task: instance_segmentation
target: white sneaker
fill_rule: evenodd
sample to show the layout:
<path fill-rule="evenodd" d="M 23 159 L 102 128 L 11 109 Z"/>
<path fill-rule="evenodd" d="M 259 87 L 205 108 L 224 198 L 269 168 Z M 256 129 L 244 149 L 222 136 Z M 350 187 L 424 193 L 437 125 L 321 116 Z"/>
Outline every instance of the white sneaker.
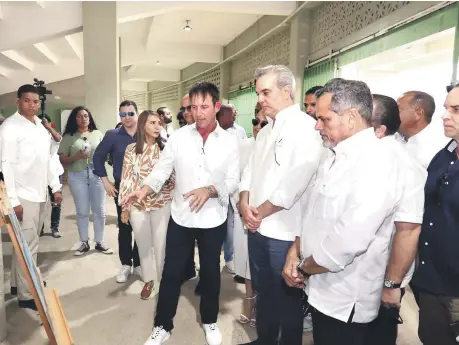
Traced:
<path fill-rule="evenodd" d="M 125 265 L 124 264 L 121 268 L 119 273 L 116 278 L 117 283 L 125 283 L 131 273 L 131 266 Z"/>
<path fill-rule="evenodd" d="M 234 274 L 235 274 L 235 270 L 234 261 L 232 260 L 227 262 L 226 263 L 226 267 L 229 272 L 229 273 Z"/>
<path fill-rule="evenodd" d="M 154 327 L 154 328 L 149 338 L 144 344 L 145 345 L 160 345 L 166 342 L 170 337 L 170 332 L 165 331 L 162 326 L 158 327 Z"/>
<path fill-rule="evenodd" d="M 206 340 L 208 344 L 209 345 L 221 345 L 222 340 L 222 336 L 216 323 L 211 323 L 213 324 L 203 324 L 206 335 Z"/>
<path fill-rule="evenodd" d="M 312 319 L 311 314 L 308 314 L 305 318 L 304 316 L 303 325 L 303 331 L 304 333 L 311 332 L 313 329 Z"/>

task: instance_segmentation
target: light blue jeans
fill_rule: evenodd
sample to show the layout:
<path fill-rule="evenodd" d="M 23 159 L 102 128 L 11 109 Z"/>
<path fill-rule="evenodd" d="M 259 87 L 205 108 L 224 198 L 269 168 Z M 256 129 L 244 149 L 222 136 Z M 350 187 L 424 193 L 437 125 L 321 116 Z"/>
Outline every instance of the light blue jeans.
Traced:
<path fill-rule="evenodd" d="M 94 233 L 94 239 L 96 243 L 103 243 L 105 222 L 105 207 L 106 195 L 103 183 L 100 177 L 93 175 L 93 166 L 88 166 L 83 172 L 68 172 L 68 184 L 74 200 L 76 209 L 76 221 L 79 233 L 80 241 L 89 241 L 89 215 L 90 211 L 92 209 Z"/>
<path fill-rule="evenodd" d="M 225 262 L 229 262 L 229 261 L 233 260 L 234 248 L 233 242 L 234 228 L 234 211 L 232 207 L 231 202 L 228 207 L 227 229 L 227 233 L 226 238 L 223 245 L 224 253 L 224 258 Z"/>

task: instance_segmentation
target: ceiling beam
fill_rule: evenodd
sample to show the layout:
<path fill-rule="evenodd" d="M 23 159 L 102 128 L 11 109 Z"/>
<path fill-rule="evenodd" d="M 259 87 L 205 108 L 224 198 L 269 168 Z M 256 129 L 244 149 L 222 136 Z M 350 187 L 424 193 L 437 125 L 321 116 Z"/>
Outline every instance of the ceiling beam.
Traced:
<path fill-rule="evenodd" d="M 7 68 L 1 65 L 0 66 L 0 75 L 6 77 L 7 77 L 11 74 L 11 70 L 10 70 Z"/>
<path fill-rule="evenodd" d="M 126 81 L 131 80 L 142 81 L 146 82 L 155 80 L 164 81 L 176 82 L 180 81 L 180 69 L 176 69 L 148 66 L 149 67 L 138 66 L 134 71 L 122 73 L 121 78 Z"/>
<path fill-rule="evenodd" d="M 81 50 L 80 48 L 73 37 L 70 35 L 66 35 L 65 38 L 68 43 L 75 53 L 77 57 L 81 60 L 83 59 L 83 55 Z"/>
<path fill-rule="evenodd" d="M 39 42 L 46 42 L 49 40 L 82 31 L 82 20 L 81 1 L 54 1 L 51 3 L 46 3 L 46 10 L 38 10 L 38 5 L 32 6 L 11 5 L 6 1 L 0 1 L 3 6 L 5 19 L 0 22 L 0 51 L 11 50 L 18 49 Z M 18 25 L 14 18 L 21 18 L 21 23 L 27 23 L 27 25 Z"/>
<path fill-rule="evenodd" d="M 26 58 L 18 53 L 14 50 L 7 50 L 9 51 L 4 51 L 0 53 L 5 56 L 29 70 L 32 71 L 34 70 L 34 63 L 30 61 Z"/>
<path fill-rule="evenodd" d="M 146 24 L 147 29 L 146 27 L 147 33 L 146 31 L 144 45 L 146 50 L 148 51 L 153 42 L 154 38 L 154 34 L 153 36 L 154 30 L 154 17 L 152 17 L 147 19 L 149 22 L 147 26 Z"/>
<path fill-rule="evenodd" d="M 54 64 L 57 65 L 59 61 L 58 57 L 50 50 L 48 46 L 47 46 L 43 43 L 38 43 L 33 46 L 39 51 L 49 60 Z"/>
<path fill-rule="evenodd" d="M 221 45 L 213 45 L 193 43 L 182 43 L 160 42 L 155 42 L 148 51 L 140 44 L 133 42 L 124 42 L 121 54 L 121 65 L 125 66 L 159 61 L 183 59 L 190 63 L 198 62 L 217 63 L 221 61 Z"/>
<path fill-rule="evenodd" d="M 118 22 L 123 23 L 133 21 L 163 14 L 175 11 L 194 11 L 217 12 L 223 12 L 229 14 L 273 15 L 287 16 L 296 9 L 296 1 L 270 1 L 268 7 L 265 2 L 253 1 L 248 1 L 243 3 L 236 1 L 157 1 L 121 1 L 117 2 L 118 14 Z"/>
<path fill-rule="evenodd" d="M 37 5 L 41 7 L 41 8 L 45 8 L 46 6 L 45 1 L 36 1 Z"/>

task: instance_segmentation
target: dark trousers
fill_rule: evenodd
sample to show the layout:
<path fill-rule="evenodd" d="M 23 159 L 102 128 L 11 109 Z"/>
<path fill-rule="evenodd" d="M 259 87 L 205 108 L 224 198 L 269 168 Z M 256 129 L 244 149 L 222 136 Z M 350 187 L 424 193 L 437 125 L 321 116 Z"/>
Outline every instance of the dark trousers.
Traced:
<path fill-rule="evenodd" d="M 192 228 L 183 227 L 175 223 L 171 216 L 169 223 L 166 240 L 166 247 L 165 262 L 159 291 L 157 309 L 156 308 L 155 326 L 162 326 L 167 331 L 173 330 L 173 319 L 176 313 L 181 287 L 184 275 L 189 263 L 190 252 L 194 252 L 195 240 L 197 241 L 201 266 L 200 267 L 200 292 L 201 296 L 200 305 L 200 311 L 201 319 L 203 324 L 216 323 L 219 310 L 220 278 L 220 262 L 221 248 L 226 235 L 226 221 L 218 227 L 206 229 Z"/>
<path fill-rule="evenodd" d="M 51 217 L 51 225 L 50 223 L 51 229 L 59 230 L 60 221 L 61 209 L 61 204 L 54 204 L 54 195 L 50 187 L 48 187 L 50 198 L 52 204 Z M 62 176 L 59 177 L 61 184 L 62 182 Z"/>
<path fill-rule="evenodd" d="M 454 322 L 459 322 L 459 297 L 438 296 L 423 292 L 419 292 L 419 325 L 418 334 L 421 341 L 424 345 L 451 345 L 458 344 L 455 340 L 456 334 L 455 336 L 450 325 Z M 455 331 L 459 333 L 459 328 Z"/>
<path fill-rule="evenodd" d="M 285 345 L 302 345 L 303 323 L 302 300 L 302 289 L 288 287 L 285 282 L 281 274 L 284 266 L 287 253 L 293 242 L 278 240 L 266 237 L 257 232 L 254 233 L 248 232 L 248 246 L 252 281 L 253 287 L 257 292 L 257 307 L 256 311 L 258 340 L 257 343 L 264 345 L 272 345 L 276 344 Z"/>
<path fill-rule="evenodd" d="M 398 332 L 398 324 L 402 323 L 398 309 L 394 307 L 389 309 L 382 305 L 381 306 L 377 318 L 369 324 L 368 328 L 367 339 L 365 343 L 367 345 L 396 345 L 396 343 Z M 401 290 L 401 296 L 403 297 L 405 290 L 403 287 Z"/>
<path fill-rule="evenodd" d="M 132 226 L 129 224 L 131 223 L 125 224 L 121 221 L 122 208 L 118 203 L 118 197 L 114 197 L 115 202 L 117 211 L 118 223 L 119 232 L 118 233 L 119 257 L 122 265 L 132 266 L 136 267 L 140 266 L 140 260 L 137 246 L 135 240 L 132 246 Z M 115 181 L 115 188 L 119 191 L 120 181 Z"/>
<path fill-rule="evenodd" d="M 352 323 L 352 313 L 349 322 L 344 322 L 328 316 L 313 308 L 312 310 L 313 332 L 314 345 L 364 345 L 365 343 L 369 328 L 368 329 L 369 323 Z"/>

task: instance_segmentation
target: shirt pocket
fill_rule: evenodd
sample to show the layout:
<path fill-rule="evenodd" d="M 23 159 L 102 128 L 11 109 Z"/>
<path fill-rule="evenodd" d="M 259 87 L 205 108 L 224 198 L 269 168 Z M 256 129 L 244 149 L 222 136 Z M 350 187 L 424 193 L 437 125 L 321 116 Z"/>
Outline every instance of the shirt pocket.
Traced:
<path fill-rule="evenodd" d="M 339 215 L 339 191 L 337 187 L 323 185 L 318 188 L 317 196 L 313 208 L 313 212 L 315 217 L 319 219 L 332 220 L 336 220 Z"/>

